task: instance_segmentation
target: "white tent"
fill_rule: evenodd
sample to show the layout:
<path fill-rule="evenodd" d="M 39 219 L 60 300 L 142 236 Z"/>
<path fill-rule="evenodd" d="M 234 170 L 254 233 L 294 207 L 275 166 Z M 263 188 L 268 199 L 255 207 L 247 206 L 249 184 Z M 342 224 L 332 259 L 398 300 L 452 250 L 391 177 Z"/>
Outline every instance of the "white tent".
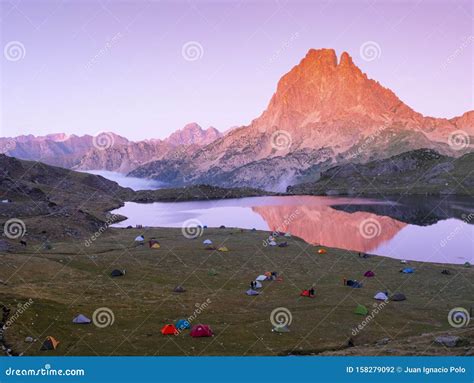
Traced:
<path fill-rule="evenodd" d="M 206 245 L 211 245 L 213 242 L 209 239 L 207 239 L 203 241 L 203 244 Z"/>
<path fill-rule="evenodd" d="M 139 235 L 141 236 L 137 236 L 135 239 L 135 241 L 139 242 L 144 241 L 144 239 L 143 235 Z"/>
<path fill-rule="evenodd" d="M 263 281 L 267 279 L 268 278 L 264 275 L 259 275 L 256 279 L 256 281 Z"/>
<path fill-rule="evenodd" d="M 289 232 L 288 232 L 283 235 L 286 237 L 291 237 L 291 233 Z"/>
<path fill-rule="evenodd" d="M 384 301 L 388 300 L 388 296 L 384 293 L 382 292 L 378 292 L 374 297 L 374 299 L 378 300 L 382 300 Z"/>
<path fill-rule="evenodd" d="M 263 287 L 261 282 L 257 281 L 255 281 L 255 288 L 258 289 L 262 288 Z"/>
<path fill-rule="evenodd" d="M 269 244 L 269 246 L 275 246 L 278 244 L 274 241 L 270 241 Z"/>

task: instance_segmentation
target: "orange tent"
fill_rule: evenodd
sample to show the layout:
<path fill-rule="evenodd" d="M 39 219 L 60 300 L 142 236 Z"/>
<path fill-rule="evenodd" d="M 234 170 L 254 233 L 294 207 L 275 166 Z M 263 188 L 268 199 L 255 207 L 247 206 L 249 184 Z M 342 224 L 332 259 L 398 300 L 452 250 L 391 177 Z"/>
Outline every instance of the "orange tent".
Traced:
<path fill-rule="evenodd" d="M 175 326 L 171 324 L 167 324 L 161 329 L 161 333 L 164 335 L 178 335 L 179 333 Z"/>
<path fill-rule="evenodd" d="M 57 347 L 59 343 L 54 337 L 50 336 L 49 335 L 43 343 L 41 349 L 42 351 L 47 350 L 55 350 Z"/>
<path fill-rule="evenodd" d="M 326 249 L 323 248 L 318 250 L 318 254 L 326 254 L 327 253 Z"/>

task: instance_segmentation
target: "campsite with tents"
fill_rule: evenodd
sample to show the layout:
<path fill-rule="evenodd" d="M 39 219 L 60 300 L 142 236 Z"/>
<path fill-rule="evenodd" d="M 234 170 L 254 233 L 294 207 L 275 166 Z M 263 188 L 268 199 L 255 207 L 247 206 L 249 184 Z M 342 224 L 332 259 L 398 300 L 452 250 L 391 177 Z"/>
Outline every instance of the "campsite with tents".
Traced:
<path fill-rule="evenodd" d="M 89 248 L 80 241 L 55 241 L 49 249 L 38 250 L 41 245 L 33 243 L 13 254 L 3 253 L 0 280 L 9 282 L 0 286 L 0 293 L 4 308 L 2 344 L 13 355 L 326 355 L 473 355 L 474 327 L 452 327 L 446 315 L 454 307 L 473 307 L 474 268 L 467 265 L 446 265 L 398 260 L 308 244 L 297 237 L 263 231 L 231 228 L 205 228 L 201 237 L 194 239 L 184 238 L 180 229 L 168 228 L 109 229 Z M 270 236 L 278 244 L 286 241 L 286 247 L 261 245 Z M 18 315 L 13 314 L 29 299 L 31 303 Z"/>

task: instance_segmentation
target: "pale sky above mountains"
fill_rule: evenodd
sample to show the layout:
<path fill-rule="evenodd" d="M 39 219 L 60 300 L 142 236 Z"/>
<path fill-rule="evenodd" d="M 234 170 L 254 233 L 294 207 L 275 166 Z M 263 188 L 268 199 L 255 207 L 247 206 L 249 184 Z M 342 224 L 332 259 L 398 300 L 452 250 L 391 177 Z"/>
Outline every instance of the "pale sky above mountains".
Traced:
<path fill-rule="evenodd" d="M 0 62 L 2 98 L 1 136 L 13 136 L 30 133 L 40 135 L 57 132 L 93 135 L 101 131 L 112 131 L 131 139 L 162 138 L 194 120 L 204 127 L 213 126 L 223 131 L 233 126 L 248 124 L 264 110 L 280 78 L 302 59 L 310 48 L 334 48 L 339 56 L 344 51 L 349 52 L 355 63 L 369 76 L 392 90 L 409 106 L 425 115 L 451 118 L 474 108 L 473 85 L 474 42 L 472 1 L 344 1 L 306 2 L 284 1 L 222 2 L 145 2 L 79 1 L 71 3 L 59 1 L 26 1 L 10 0 L 1 3 L 0 29 L 3 55 Z"/>

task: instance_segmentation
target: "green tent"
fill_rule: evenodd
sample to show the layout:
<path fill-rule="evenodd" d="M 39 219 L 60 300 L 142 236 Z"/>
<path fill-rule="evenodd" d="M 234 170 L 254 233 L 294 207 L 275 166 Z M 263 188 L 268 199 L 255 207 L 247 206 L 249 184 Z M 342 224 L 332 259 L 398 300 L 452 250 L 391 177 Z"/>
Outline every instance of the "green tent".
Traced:
<path fill-rule="evenodd" d="M 358 304 L 354 312 L 355 314 L 362 315 L 366 315 L 368 314 L 368 310 L 364 305 Z"/>
<path fill-rule="evenodd" d="M 214 276 L 218 275 L 217 271 L 213 269 L 211 269 L 208 271 L 208 275 L 210 276 Z"/>

